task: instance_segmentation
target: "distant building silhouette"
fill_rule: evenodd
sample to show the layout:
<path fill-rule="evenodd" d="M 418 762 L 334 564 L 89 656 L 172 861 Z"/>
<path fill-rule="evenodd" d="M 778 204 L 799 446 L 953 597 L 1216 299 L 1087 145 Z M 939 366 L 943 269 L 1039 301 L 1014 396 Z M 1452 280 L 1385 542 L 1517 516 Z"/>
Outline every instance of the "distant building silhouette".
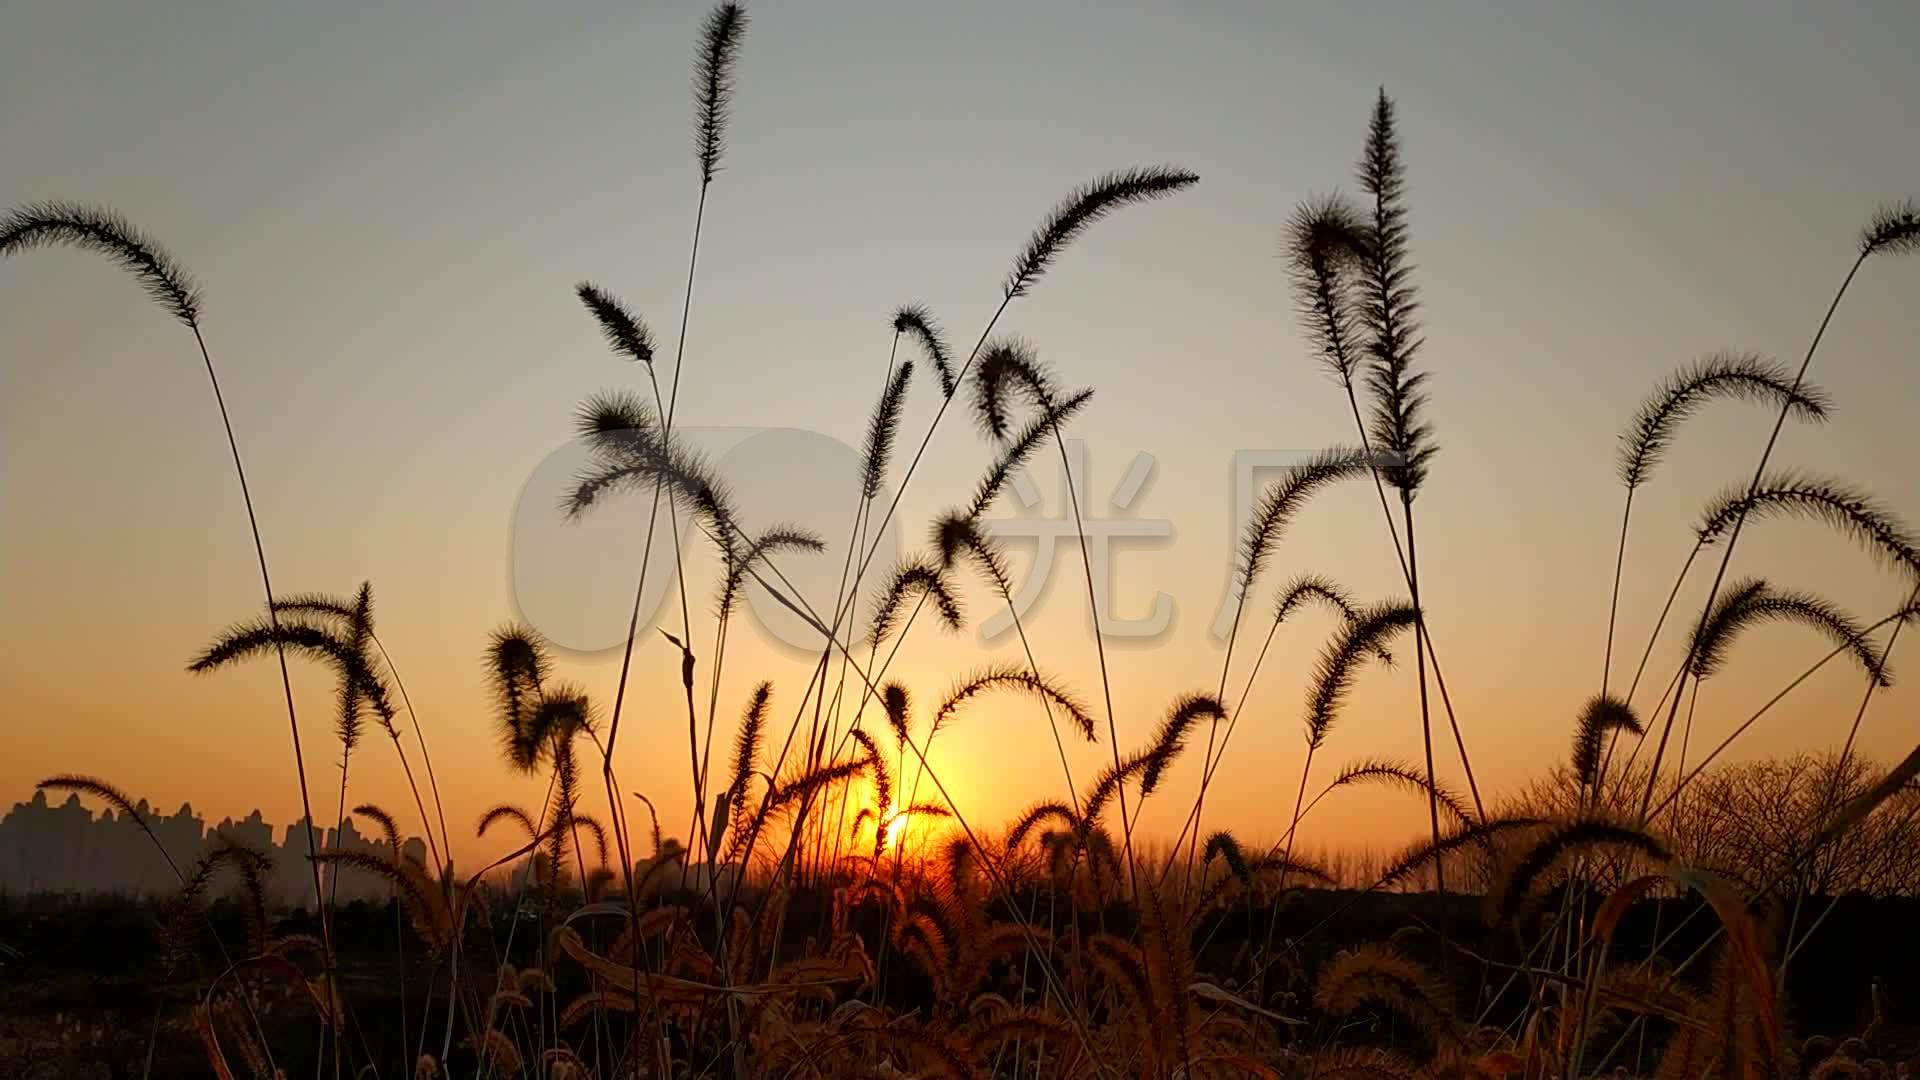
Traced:
<path fill-rule="evenodd" d="M 50 804 L 44 791 L 37 791 L 29 802 L 16 803 L 0 822 L 0 894 L 92 894 L 149 895 L 177 891 L 180 882 L 132 816 L 107 809 L 96 818 L 72 793 L 59 805 Z M 143 799 L 136 806 L 173 862 L 182 872 L 220 837 L 272 857 L 273 869 L 267 880 L 268 901 L 277 906 L 311 906 L 313 889 L 304 819 L 287 827 L 279 844 L 273 842 L 273 829 L 256 809 L 243 820 L 225 819 L 209 831 L 188 803 L 169 817 L 156 813 Z M 387 898 L 389 890 L 385 880 L 358 870 L 345 870 L 337 883 L 339 900 Z M 384 841 L 360 836 L 350 818 L 342 830 L 327 829 L 319 846 L 363 850 L 384 848 Z M 418 837 L 403 840 L 402 853 L 425 861 L 427 848 Z M 225 894 L 232 882 L 225 877 L 214 885 L 214 895 Z"/>

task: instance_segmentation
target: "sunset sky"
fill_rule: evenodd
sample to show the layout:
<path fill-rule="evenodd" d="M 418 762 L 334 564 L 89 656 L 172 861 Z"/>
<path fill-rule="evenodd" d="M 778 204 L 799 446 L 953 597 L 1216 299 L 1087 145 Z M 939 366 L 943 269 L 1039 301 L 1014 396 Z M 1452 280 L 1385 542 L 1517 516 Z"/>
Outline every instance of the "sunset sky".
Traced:
<path fill-rule="evenodd" d="M 1110 168 L 1171 162 L 1201 175 L 1197 188 L 1098 225 L 1003 320 L 1068 382 L 1099 391 L 1070 434 L 1087 448 L 1082 507 L 1164 536 L 1115 547 L 1109 598 L 1120 619 L 1144 619 L 1161 593 L 1172 619 L 1163 635 L 1107 642 L 1122 746 L 1142 743 L 1180 692 L 1215 689 L 1224 644 L 1210 633 L 1231 562 L 1235 456 L 1351 442 L 1351 419 L 1296 327 L 1277 235 L 1296 201 L 1351 182 L 1376 86 L 1398 99 L 1440 452 L 1418 506 L 1425 606 L 1483 792 L 1506 791 L 1566 756 L 1575 710 L 1598 688 L 1620 497 L 1615 437 L 1656 378 L 1714 349 L 1748 349 L 1797 365 L 1875 204 L 1920 193 L 1918 11 L 1900 0 L 1723 3 L 1542 5 L 771 4 L 751 9 L 728 153 L 708 199 L 678 418 L 729 473 L 748 521 L 797 520 L 842 545 L 858 482 L 851 450 L 882 382 L 895 305 L 926 302 L 963 352 L 1000 300 L 999 280 L 1035 222 L 1069 188 Z M 552 506 L 575 405 L 597 389 L 645 386 L 642 372 L 612 357 L 571 290 L 583 278 L 606 286 L 652 323 L 670 375 L 697 189 L 688 77 L 702 4 L 88 4 L 15 0 L 0 28 L 0 205 L 54 197 L 113 204 L 172 248 L 206 285 L 205 326 L 247 461 L 275 583 L 284 591 L 376 589 L 380 633 L 420 714 L 462 858 L 498 850 L 470 826 L 487 805 L 542 796 L 499 762 L 479 665 L 489 629 L 525 617 L 563 644 L 562 674 L 610 702 L 646 511 L 636 501 L 564 526 Z M 0 725 L 0 810 L 52 772 L 97 773 L 168 810 L 187 800 L 212 820 L 258 808 L 282 827 L 300 812 L 273 664 L 192 677 L 187 658 L 262 601 L 244 514 L 193 339 L 97 257 L 38 251 L 0 265 Z M 1869 263 L 1838 313 L 1810 376 L 1838 406 L 1825 428 L 1788 427 L 1774 461 L 1843 476 L 1920 519 L 1913 412 L 1920 399 L 1920 260 Z M 1708 496 L 1751 475 L 1771 416 L 1721 404 L 1686 428 L 1668 465 L 1638 497 L 1621 621 L 1622 651 L 1637 659 Z M 1271 839 L 1284 829 L 1301 763 L 1304 680 L 1331 624 L 1314 613 L 1278 633 L 1208 805 L 1208 823 Z M 991 826 L 1065 785 L 1038 707 L 997 696 L 973 704 L 935 744 L 934 763 L 970 821 Z M 1227 695 L 1237 699 L 1280 581 L 1316 569 L 1372 600 L 1404 593 L 1372 490 L 1358 485 L 1317 501 L 1288 536 L 1252 603 Z M 616 767 L 685 836 L 689 791 L 677 654 L 652 632 L 642 637 Z M 1733 570 L 1820 592 L 1871 622 L 1903 600 L 1905 584 L 1816 527 L 1767 523 L 1743 539 Z M 1803 630 L 1757 630 L 1699 697 L 1694 758 L 1827 650 Z M 1369 669 L 1314 771 L 1370 755 L 1419 758 L 1411 643 L 1396 671 Z M 1027 628 L 1038 658 L 1104 716 L 1080 562 L 1065 542 Z M 1021 653 L 1011 635 L 980 641 L 992 598 L 970 582 L 964 636 L 917 625 L 893 668 L 926 714 L 961 673 Z M 1837 747 L 1864 685 L 1836 661 L 1765 717 L 1735 749 L 1744 756 Z M 945 419 L 900 506 L 900 553 L 918 549 L 930 518 L 965 497 L 991 448 L 957 411 Z M 729 649 L 716 746 L 724 746 L 754 682 L 771 677 L 782 735 L 814 660 L 749 618 Z M 1425 830 L 1425 808 L 1402 796 L 1352 796 L 1315 812 L 1306 845 L 1386 846 Z M 317 808 L 339 784 L 328 675 L 305 668 L 296 681 Z M 1916 673 L 1874 703 L 1861 740 L 1881 758 L 1913 747 Z M 416 819 L 385 738 L 369 738 L 352 761 L 353 792 Z M 1150 832 L 1177 830 L 1199 781 L 1196 751 L 1146 812 Z M 714 561 L 688 541 L 695 641 L 710 640 Z M 1035 468 L 1036 507 L 1007 496 L 994 513 L 1059 518 L 1058 460 Z M 934 416 L 931 382 L 911 391 L 893 479 Z M 833 554 L 783 561 L 824 607 L 841 565 Z M 1685 647 L 1669 633 L 1634 704 L 1649 708 Z M 1111 756 L 1103 735 L 1069 759 L 1081 785 Z M 1686 625 L 1703 601 L 1711 565 L 1676 607 Z M 1903 640 L 1894 667 L 1920 673 L 1920 653 Z"/>

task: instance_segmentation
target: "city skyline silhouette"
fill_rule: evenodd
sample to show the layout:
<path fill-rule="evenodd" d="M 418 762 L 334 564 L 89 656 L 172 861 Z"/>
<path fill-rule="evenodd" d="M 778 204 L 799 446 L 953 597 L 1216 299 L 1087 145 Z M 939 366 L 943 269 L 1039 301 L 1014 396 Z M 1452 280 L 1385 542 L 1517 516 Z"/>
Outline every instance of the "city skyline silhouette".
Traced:
<path fill-rule="evenodd" d="M 168 816 L 142 799 L 133 805 L 154 834 L 149 839 L 133 815 L 107 807 L 96 814 L 73 792 L 57 803 L 38 789 L 28 800 L 14 803 L 0 820 L 0 895 L 144 896 L 177 892 L 181 884 L 172 867 L 184 868 L 223 840 L 270 857 L 273 865 L 265 880 L 265 898 L 274 907 L 311 906 L 314 885 L 306 864 L 308 838 L 301 834 L 306 821 L 297 819 L 278 831 L 257 808 L 239 820 L 227 816 L 210 827 L 188 801 Z M 371 851 L 388 847 L 382 838 L 362 836 L 351 816 L 338 826 L 312 830 L 315 848 Z M 383 878 L 344 868 L 339 883 L 339 899 L 385 901 L 391 890 Z M 428 848 L 419 837 L 405 837 L 401 845 L 401 855 L 424 863 Z M 226 883 L 215 883 L 215 894 L 226 892 Z"/>

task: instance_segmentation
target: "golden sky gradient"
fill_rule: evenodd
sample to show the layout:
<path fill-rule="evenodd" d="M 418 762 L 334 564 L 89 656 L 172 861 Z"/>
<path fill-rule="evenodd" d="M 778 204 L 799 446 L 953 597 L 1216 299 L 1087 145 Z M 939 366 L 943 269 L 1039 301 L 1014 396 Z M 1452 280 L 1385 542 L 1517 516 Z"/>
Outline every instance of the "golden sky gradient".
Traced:
<path fill-rule="evenodd" d="M 885 369 L 892 307 L 924 300 L 963 350 L 997 303 L 1005 265 L 1054 198 L 1105 169 L 1168 160 L 1200 173 L 1197 189 L 1099 225 L 1005 321 L 1069 382 L 1099 391 L 1070 434 L 1086 443 L 1088 510 L 1168 525 L 1166 539 L 1115 549 L 1111 602 L 1124 619 L 1172 604 L 1165 635 L 1107 643 L 1121 743 L 1137 746 L 1180 692 L 1215 688 L 1223 647 L 1209 632 L 1231 562 L 1234 454 L 1351 442 L 1344 402 L 1297 332 L 1275 237 L 1296 200 L 1350 182 L 1376 83 L 1399 98 L 1440 454 L 1417 508 L 1430 623 L 1482 791 L 1493 797 L 1566 756 L 1575 709 L 1598 688 L 1619 504 L 1614 438 L 1657 377 L 1710 350 L 1751 349 L 1797 365 L 1874 204 L 1917 192 L 1920 144 L 1902 138 L 1920 83 L 1896 45 L 1920 28 L 1900 5 L 1853 5 L 1810 23 L 1787 4 L 1693 8 L 1487 5 L 1454 15 L 1216 5 L 1188 17 L 1147 5 L 1086 16 L 1005 6 L 966 17 L 941 7 L 757 9 L 747 38 L 730 153 L 709 199 L 679 417 L 692 428 L 801 429 L 855 445 Z M 226 383 L 277 583 L 285 591 L 376 589 L 380 632 L 420 713 L 461 857 L 497 851 L 470 828 L 485 806 L 542 794 L 498 762 L 479 654 L 491 627 L 536 609 L 618 621 L 634 584 L 642 508 L 539 533 L 539 466 L 566 443 L 573 405 L 597 389 L 644 384 L 608 353 L 570 288 L 591 278 L 641 311 L 671 350 L 698 178 L 688 148 L 686 74 L 697 8 L 528 12 L 375 7 L 85 14 L 29 3 L 0 49 L 0 203 L 52 196 L 111 202 L 165 241 L 206 282 L 208 340 Z M 111 268 L 77 253 L 38 253 L 0 265 L 4 520 L 0 527 L 0 804 L 56 771 L 96 773 L 169 810 L 186 799 L 212 820 L 258 808 L 281 827 L 299 815 L 287 731 L 271 662 L 196 678 L 184 666 L 213 633 L 261 604 L 244 517 L 194 343 Z M 1811 375 L 1837 402 L 1830 425 L 1788 428 L 1774 461 L 1847 478 L 1915 517 L 1920 261 L 1870 263 L 1841 308 Z M 1709 495 L 1750 474 L 1771 417 L 1722 404 L 1686 428 L 1668 465 L 1638 497 L 1620 622 L 1622 650 L 1636 660 Z M 1278 633 L 1208 805 L 1208 823 L 1271 839 L 1284 827 L 1301 763 L 1303 685 L 1330 624 L 1309 614 Z M 1060 765 L 1036 705 L 998 696 L 974 703 L 936 744 L 933 762 L 969 819 L 994 827 L 1033 799 L 1065 795 Z M 1372 491 L 1357 485 L 1317 501 L 1288 536 L 1248 611 L 1255 648 L 1279 581 L 1316 569 L 1370 600 L 1404 593 Z M 638 650 L 616 767 L 685 836 L 689 791 L 677 653 L 649 632 Z M 1896 606 L 1906 586 L 1816 527 L 1767 523 L 1743 539 L 1732 571 L 1822 593 L 1869 621 Z M 1711 745 L 1826 650 L 1803 631 L 1764 628 L 1701 693 L 1693 746 Z M 1419 757 L 1411 642 L 1397 671 L 1368 670 L 1315 772 L 1369 755 Z M 1104 716 L 1078 555 L 1064 549 L 1027 628 L 1038 658 Z M 1864 683 L 1835 662 L 1757 724 L 1740 755 L 1837 747 Z M 917 626 L 893 668 L 926 714 L 963 671 L 1021 655 L 1013 638 L 978 639 L 992 597 L 969 584 L 972 625 L 958 638 Z M 915 550 L 932 515 L 964 498 L 990 450 L 962 415 L 948 416 L 900 505 L 901 552 Z M 772 678 L 781 735 L 814 661 L 747 620 L 729 648 L 716 745 L 724 748 L 753 683 Z M 818 512 L 837 545 L 856 491 L 851 472 L 736 479 L 749 522 Z M 1425 829 L 1425 809 L 1401 796 L 1354 795 L 1318 810 L 1304 843 L 1382 847 Z M 313 787 L 338 786 L 327 675 L 303 669 L 296 680 Z M 1862 746 L 1883 758 L 1911 749 L 1920 694 L 1903 681 L 1867 714 Z M 410 809 L 391 750 L 372 736 L 351 762 L 353 797 Z M 1192 755 L 1143 818 L 1154 836 L 1178 829 L 1199 779 Z M 525 594 L 514 545 L 551 544 L 565 596 Z M 619 656 L 568 652 L 561 673 L 610 701 Z M 688 545 L 696 641 L 708 640 L 714 562 Z M 1033 510 L 1003 499 L 997 516 L 1059 516 L 1058 461 L 1045 458 Z M 911 393 L 895 471 L 933 417 L 932 395 Z M 1649 665 L 1647 708 L 1684 650 L 1670 633 Z M 1082 785 L 1110 756 L 1103 733 L 1068 759 Z M 1122 511 L 1110 499 L 1141 453 L 1154 470 Z M 1712 566 L 1682 592 L 1676 619 L 1692 621 Z M 1440 770 L 1459 788 L 1463 773 L 1442 726 Z M 1252 648 L 1237 648 L 1228 700 L 1243 688 Z M 814 569 L 830 589 L 838 550 Z"/>

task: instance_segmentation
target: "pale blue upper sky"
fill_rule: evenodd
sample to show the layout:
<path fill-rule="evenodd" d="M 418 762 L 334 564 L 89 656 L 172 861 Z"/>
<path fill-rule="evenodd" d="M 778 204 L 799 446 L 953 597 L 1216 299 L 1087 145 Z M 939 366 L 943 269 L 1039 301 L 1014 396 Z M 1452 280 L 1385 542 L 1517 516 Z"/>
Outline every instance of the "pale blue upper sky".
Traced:
<path fill-rule="evenodd" d="M 1172 637 L 1154 654 L 1119 643 L 1123 740 L 1143 738 L 1174 691 L 1212 686 L 1220 648 L 1205 635 L 1226 569 L 1231 454 L 1349 440 L 1343 402 L 1310 359 L 1294 324 L 1275 237 L 1295 201 L 1349 181 L 1377 84 L 1399 99 L 1441 454 L 1420 505 L 1430 611 L 1481 771 L 1508 784 L 1564 753 L 1573 707 L 1596 688 L 1617 505 L 1613 438 L 1654 378 L 1705 351 L 1745 347 L 1797 362 L 1874 204 L 1920 192 L 1920 10 L 1900 1 L 1818 4 L 771 4 L 752 9 L 726 166 L 711 191 L 680 415 L 689 425 L 800 426 L 856 442 L 883 368 L 892 306 L 927 301 L 964 349 L 999 299 L 997 280 L 1036 219 L 1067 188 L 1111 167 L 1170 161 L 1202 175 L 1194 191 L 1101 224 L 1002 323 L 1098 399 L 1075 431 L 1090 442 L 1096 505 L 1139 450 L 1159 466 L 1133 513 L 1175 522 L 1169 545 L 1121 556 L 1114 603 L 1137 614 L 1158 589 L 1178 602 Z M 672 345 L 696 191 L 687 82 L 700 4 L 83 3 L 7 0 L 0 21 L 0 204 L 53 197 L 113 203 L 170 245 L 207 285 L 207 321 L 282 588 L 343 591 L 372 578 L 387 640 L 447 757 L 480 776 L 456 802 L 460 820 L 500 796 L 476 683 L 483 632 L 514 612 L 507 543 L 517 497 L 585 394 L 635 377 L 608 356 L 570 289 L 588 277 L 621 294 Z M 95 259 L 41 252 L 0 267 L 6 724 L 0 798 L 55 770 L 98 771 L 164 803 L 292 817 L 269 669 L 191 680 L 180 666 L 210 632 L 258 604 L 243 521 L 192 342 Z M 1783 440 L 1781 461 L 1846 475 L 1920 517 L 1912 412 L 1920 396 L 1920 262 L 1872 266 L 1844 306 L 1812 376 L 1838 399 L 1836 423 Z M 1720 409 L 1691 428 L 1641 504 L 1623 625 L 1636 653 L 1706 495 L 1750 468 L 1766 429 L 1755 413 Z M 1298 769 L 1297 688 L 1323 626 L 1278 645 L 1220 800 L 1243 819 L 1265 809 L 1272 775 Z M 1320 568 L 1372 597 L 1399 590 L 1370 492 L 1341 493 L 1303 519 L 1274 576 Z M 1737 562 L 1877 617 L 1898 599 L 1893 581 L 1815 530 L 1770 525 Z M 1059 778 L 1048 740 L 1010 756 L 1040 721 L 1011 706 L 945 747 L 990 820 Z M 623 770 L 682 804 L 682 761 L 671 658 L 656 647 L 641 666 L 661 722 L 636 736 Z M 947 424 L 902 506 L 907 537 L 966 489 L 986 454 L 966 423 Z M 1374 679 L 1329 754 L 1408 753 L 1406 673 Z M 1855 677 L 1811 683 L 1797 712 L 1761 725 L 1756 750 L 1827 746 L 1851 717 Z M 1040 613 L 1044 663 L 1098 694 L 1074 564 Z M 924 701 L 978 650 L 929 634 L 901 659 Z M 1726 677 L 1703 700 L 1701 725 L 1717 738 L 1779 683 Z M 1741 672 L 1794 672 L 1820 650 L 1788 631 L 1768 631 Z M 1867 746 L 1885 754 L 1912 744 L 1910 689 L 1869 716 Z M 396 770 L 367 756 L 367 785 L 391 804 Z M 761 669 L 741 661 L 721 701 L 738 703 Z M 799 664 L 768 658 L 766 669 L 798 698 Z M 583 662 L 576 673 L 609 694 L 613 668 Z M 917 437 L 932 410 L 918 397 L 903 429 Z M 852 477 L 825 486 L 839 515 Z M 307 707 L 322 743 L 325 698 Z"/>

